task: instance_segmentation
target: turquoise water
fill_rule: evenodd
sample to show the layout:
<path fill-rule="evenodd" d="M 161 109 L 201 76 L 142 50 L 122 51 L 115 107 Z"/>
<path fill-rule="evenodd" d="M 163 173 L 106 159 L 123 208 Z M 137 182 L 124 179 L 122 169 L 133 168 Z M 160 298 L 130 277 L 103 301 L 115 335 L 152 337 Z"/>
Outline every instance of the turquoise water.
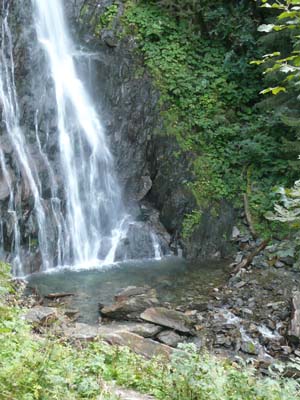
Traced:
<path fill-rule="evenodd" d="M 104 268 L 99 268 L 84 270 L 61 269 L 46 273 L 33 274 L 28 279 L 28 288 L 33 287 L 42 295 L 60 292 L 71 292 L 75 295 L 62 300 L 65 306 L 79 310 L 80 315 L 79 322 L 97 323 L 99 316 L 99 304 L 111 304 L 114 300 L 114 296 L 123 288 L 130 286 L 140 286 L 147 285 L 157 290 L 158 298 L 161 302 L 169 302 L 173 307 L 182 306 L 186 307 L 194 303 L 199 303 L 207 301 L 212 293 L 212 289 L 224 283 L 228 274 L 226 270 L 226 264 L 218 262 L 192 265 L 181 259 L 171 257 L 158 261 L 152 260 L 148 261 L 124 262 L 120 264 Z"/>

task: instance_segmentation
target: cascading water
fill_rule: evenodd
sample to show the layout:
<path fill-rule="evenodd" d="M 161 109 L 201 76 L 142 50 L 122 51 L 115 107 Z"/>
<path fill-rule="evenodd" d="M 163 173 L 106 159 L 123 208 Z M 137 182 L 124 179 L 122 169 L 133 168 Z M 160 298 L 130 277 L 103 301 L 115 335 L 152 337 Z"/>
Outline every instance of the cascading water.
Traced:
<path fill-rule="evenodd" d="M 43 47 L 48 59 L 55 88 L 58 122 L 60 156 L 64 177 L 66 196 L 66 228 L 70 235 L 70 254 L 66 254 L 66 243 L 63 244 L 64 259 L 74 259 L 75 263 L 82 264 L 108 256 L 108 261 L 113 261 L 113 255 L 111 249 L 115 248 L 124 216 L 119 187 L 114 174 L 113 160 L 99 119 L 82 83 L 77 75 L 72 54 L 73 46 L 68 35 L 60 0 L 33 0 L 35 10 L 36 30 L 39 41 Z"/>
<path fill-rule="evenodd" d="M 1 51 L 0 60 L 1 64 L 0 73 L 0 97 L 2 102 L 3 120 L 11 142 L 16 157 L 24 178 L 27 182 L 34 198 L 34 207 L 39 228 L 39 242 L 42 250 L 43 263 L 44 267 L 48 268 L 48 248 L 46 232 L 43 228 L 46 220 L 41 198 L 40 197 L 40 183 L 33 160 L 29 161 L 29 157 L 23 133 L 19 125 L 19 110 L 14 75 L 14 66 L 11 33 L 8 24 L 8 9 L 3 9 L 3 13 L 1 39 Z M 0 154 L 2 174 L 6 182 L 9 189 L 9 200 L 8 211 L 13 216 L 15 233 L 14 238 L 14 245 L 13 252 L 14 254 L 15 274 L 21 274 L 20 245 L 20 236 L 15 207 L 15 195 L 14 193 L 18 191 L 18 187 L 13 188 L 9 171 L 5 164 L 3 151 L 1 150 Z M 3 3 L 3 8 L 5 7 L 5 3 Z"/>
<path fill-rule="evenodd" d="M 112 263 L 117 259 L 152 257 L 160 258 L 162 254 L 158 237 L 151 229 L 150 225 L 136 224 L 126 213 L 122 203 L 121 191 L 114 172 L 114 163 L 101 122 L 94 106 L 76 70 L 74 59 L 75 50 L 67 29 L 61 0 L 31 0 L 34 13 L 35 32 L 39 45 L 39 55 L 43 54 L 43 73 L 47 82 L 51 82 L 50 95 L 45 88 L 43 97 L 54 94 L 54 101 L 50 117 L 39 104 L 39 93 L 35 103 L 38 105 L 32 116 L 33 133 L 22 125 L 22 113 L 19 109 L 13 54 L 13 41 L 8 21 L 10 2 L 3 0 L 2 13 L 0 67 L 0 98 L 5 134 L 8 138 L 12 149 L 11 154 L 0 145 L 0 185 L 4 182 L 7 193 L 3 195 L 1 200 L 6 199 L 6 210 L 1 209 L 0 247 L 3 259 L 5 251 L 10 253 L 15 275 L 20 276 L 35 269 L 23 269 L 24 261 L 33 246 L 40 257 L 39 270 L 45 270 L 60 265 L 68 265 L 93 266 Z M 52 157 L 50 143 L 54 143 L 59 157 Z M 3 244 L 7 235 L 12 247 L 8 250 Z M 57 121 L 54 130 L 50 123 L 54 115 Z M 30 226 L 29 232 L 24 232 L 24 222 Z M 132 250 L 127 246 L 130 241 L 133 245 Z"/>

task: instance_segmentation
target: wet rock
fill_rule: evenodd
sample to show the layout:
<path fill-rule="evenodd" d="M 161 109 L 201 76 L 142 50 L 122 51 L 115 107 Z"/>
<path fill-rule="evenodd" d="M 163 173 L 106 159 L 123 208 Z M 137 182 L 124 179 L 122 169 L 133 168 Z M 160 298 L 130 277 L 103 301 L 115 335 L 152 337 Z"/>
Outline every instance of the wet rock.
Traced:
<path fill-rule="evenodd" d="M 248 330 L 249 330 L 249 332 L 254 334 L 258 332 L 258 327 L 253 323 L 251 323 Z"/>
<path fill-rule="evenodd" d="M 297 357 L 300 357 L 300 350 L 295 350 L 294 353 Z"/>
<path fill-rule="evenodd" d="M 141 312 L 148 308 L 152 306 L 156 306 L 160 303 L 156 297 L 156 290 L 149 289 L 145 294 L 134 295 L 134 293 L 140 293 L 141 291 L 145 291 L 145 288 L 128 288 L 116 297 L 121 300 L 114 304 L 105 306 L 100 309 L 101 315 L 108 318 L 121 320 L 134 319 L 138 319 Z"/>
<path fill-rule="evenodd" d="M 248 318 L 253 316 L 253 311 L 247 308 L 243 308 L 241 311 L 241 313 L 244 318 Z"/>
<path fill-rule="evenodd" d="M 170 237 L 160 223 L 154 226 L 150 221 L 137 221 L 129 224 L 126 236 L 126 240 L 119 243 L 116 251 L 115 260 L 130 259 L 144 259 L 155 258 L 154 237 L 159 245 L 162 252 L 162 254 L 167 254 L 169 250 Z M 153 232 L 157 233 L 153 236 Z"/>
<path fill-rule="evenodd" d="M 217 335 L 215 339 L 215 345 L 219 346 L 223 346 L 224 345 L 226 340 L 226 336 L 224 335 Z"/>
<path fill-rule="evenodd" d="M 201 216 L 201 221 L 189 238 L 183 241 L 184 249 L 184 255 L 190 259 L 199 259 L 203 260 L 212 259 L 219 259 L 232 253 L 232 245 L 226 238 L 230 238 L 235 220 L 235 211 L 229 204 L 224 201 L 221 201 L 217 215 L 213 216 L 209 208 L 208 210 L 204 210 Z"/>
<path fill-rule="evenodd" d="M 138 335 L 134 334 L 130 332 L 116 332 L 118 333 L 108 334 L 103 336 L 104 340 L 113 345 L 127 346 L 133 351 L 138 354 L 145 356 L 147 358 L 157 357 L 161 357 L 169 359 L 173 351 L 171 347 L 154 341 L 150 339 L 146 339 Z"/>
<path fill-rule="evenodd" d="M 282 262 L 278 260 L 278 261 L 275 262 L 274 267 L 277 268 L 284 268 L 285 264 Z"/>
<path fill-rule="evenodd" d="M 184 341 L 186 338 L 179 335 L 173 331 L 167 330 L 168 331 L 164 331 L 159 334 L 158 333 L 157 339 L 161 342 L 167 345 L 172 347 L 176 347 L 179 343 Z"/>
<path fill-rule="evenodd" d="M 69 318 L 73 320 L 78 318 L 79 316 L 79 310 L 75 309 L 66 309 L 63 311 L 64 315 L 65 315 Z"/>
<path fill-rule="evenodd" d="M 272 330 L 275 330 L 276 328 L 276 322 L 270 319 L 268 319 L 267 322 L 267 327 Z"/>
<path fill-rule="evenodd" d="M 105 43 L 107 46 L 112 47 L 112 48 L 117 46 L 118 44 L 118 40 L 115 35 L 113 31 L 111 30 L 102 30 L 101 38 Z"/>
<path fill-rule="evenodd" d="M 38 306 L 31 309 L 24 315 L 24 319 L 28 322 L 36 326 L 48 326 L 58 319 L 58 316 L 57 309 L 49 307 L 46 307 Z"/>
<path fill-rule="evenodd" d="M 241 234 L 240 230 L 235 226 L 234 226 L 232 230 L 232 235 L 231 235 L 234 240 L 238 239 Z"/>
<path fill-rule="evenodd" d="M 10 194 L 10 190 L 8 185 L 3 176 L 1 179 L 0 177 L 0 201 L 5 200 Z"/>
<path fill-rule="evenodd" d="M 242 307 L 244 305 L 244 301 L 240 298 L 238 298 L 234 301 L 236 302 L 234 303 L 236 307 Z"/>
<path fill-rule="evenodd" d="M 288 355 L 292 353 L 292 348 L 289 346 L 282 346 L 281 348 L 284 355 Z"/>
<path fill-rule="evenodd" d="M 280 310 L 284 304 L 284 302 L 282 301 L 278 301 L 280 302 L 269 303 L 268 302 L 267 307 L 273 309 L 275 311 Z"/>
<path fill-rule="evenodd" d="M 243 252 L 239 252 L 236 256 L 235 259 L 235 263 L 238 264 L 242 261 L 244 257 L 244 253 Z"/>
<path fill-rule="evenodd" d="M 235 288 L 239 289 L 245 286 L 247 283 L 243 281 L 241 281 L 234 284 L 234 286 Z"/>
<path fill-rule="evenodd" d="M 190 305 L 190 307 L 200 312 L 204 312 L 208 310 L 208 304 L 206 303 L 202 303 L 192 302 Z"/>
<path fill-rule="evenodd" d="M 153 307 L 146 310 L 141 314 L 141 318 L 146 321 L 154 323 L 160 325 L 185 333 L 191 333 L 192 325 L 190 318 L 182 313 L 177 311 L 171 310 L 161 307 Z"/>
<path fill-rule="evenodd" d="M 139 201 L 143 199 L 151 189 L 152 187 L 152 181 L 149 175 L 145 175 L 147 176 L 142 176 L 140 182 L 140 188 L 139 186 L 138 192 L 136 196 L 136 199 Z"/>
<path fill-rule="evenodd" d="M 259 353 L 259 348 L 258 344 L 254 341 L 253 342 L 250 338 L 248 339 L 243 339 L 241 343 L 241 351 L 243 351 L 245 353 L 253 355 L 258 355 Z"/>
<path fill-rule="evenodd" d="M 285 257 L 280 257 L 279 261 L 285 264 L 285 265 L 292 266 L 294 264 L 295 260 L 293 257 L 289 256 Z"/>
<path fill-rule="evenodd" d="M 149 286 L 145 285 L 146 286 L 139 287 L 133 286 L 129 286 L 123 289 L 118 293 L 115 296 L 115 300 L 118 302 L 123 301 L 129 298 L 129 297 L 133 297 L 139 295 L 149 295 L 149 297 L 156 297 L 156 293 L 155 289 L 151 289 Z"/>

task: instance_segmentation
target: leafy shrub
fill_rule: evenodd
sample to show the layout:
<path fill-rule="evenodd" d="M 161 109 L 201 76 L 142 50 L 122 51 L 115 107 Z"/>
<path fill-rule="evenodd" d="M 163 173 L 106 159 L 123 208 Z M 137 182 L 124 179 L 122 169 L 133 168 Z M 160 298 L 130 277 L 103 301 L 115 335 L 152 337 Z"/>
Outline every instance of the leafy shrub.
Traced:
<path fill-rule="evenodd" d="M 186 0 L 182 2 L 165 0 L 153 1 L 135 1 L 127 0 L 124 21 L 129 33 L 133 32 L 139 44 L 139 51 L 143 54 L 146 66 L 153 76 L 156 85 L 161 93 L 161 107 L 165 134 L 176 137 L 182 152 L 193 154 L 191 174 L 195 178 L 188 184 L 195 196 L 199 208 L 186 219 L 185 227 L 189 226 L 195 215 L 201 212 L 205 206 L 226 197 L 237 205 L 241 205 L 241 194 L 246 191 L 248 167 L 252 168 L 252 179 L 256 183 L 249 195 L 255 221 L 261 223 L 265 209 L 261 210 L 259 205 L 264 204 L 269 210 L 272 206 L 272 186 L 293 182 L 295 171 L 286 160 L 287 154 L 282 143 L 282 120 L 273 110 L 254 106 L 260 101 L 259 92 L 262 84 L 259 71 L 249 64 L 252 58 L 262 54 L 257 45 L 257 28 L 255 3 L 230 1 L 198 2 Z M 199 17 L 191 20 L 191 12 Z M 285 137 L 293 140 L 294 136 L 290 134 Z"/>

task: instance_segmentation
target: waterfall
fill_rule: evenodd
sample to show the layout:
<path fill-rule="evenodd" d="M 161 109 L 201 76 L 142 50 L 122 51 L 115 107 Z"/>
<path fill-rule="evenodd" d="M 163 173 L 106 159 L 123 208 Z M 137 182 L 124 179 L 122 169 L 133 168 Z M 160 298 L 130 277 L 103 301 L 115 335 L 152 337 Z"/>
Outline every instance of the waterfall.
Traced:
<path fill-rule="evenodd" d="M 3 128 L 0 132 L 0 184 L 4 193 L 0 199 L 0 252 L 3 259 L 8 252 L 16 277 L 37 270 L 48 270 L 57 266 L 73 265 L 83 267 L 103 265 L 126 259 L 154 257 L 159 260 L 163 254 L 158 237 L 147 224 L 137 223 L 127 214 L 122 202 L 122 193 L 115 174 L 114 162 L 100 118 L 77 71 L 74 56 L 76 49 L 69 35 L 64 15 L 62 0 L 32 0 L 34 28 L 37 40 L 38 53 L 41 58 L 41 73 L 45 83 L 42 95 L 35 87 L 42 84 L 33 75 L 34 97 L 34 108 L 29 122 L 24 123 L 18 101 L 18 87 L 15 81 L 15 72 L 13 38 L 9 24 L 11 1 L 2 0 L 0 64 L 0 103 L 2 114 Z M 43 108 L 43 96 L 49 96 L 53 102 L 51 113 Z M 38 266 L 33 268 L 28 260 L 32 253 L 38 258 Z M 12 150 L 8 150 L 2 144 L 8 138 Z M 51 153 L 54 142 L 55 156 Z"/>
<path fill-rule="evenodd" d="M 0 92 L 3 120 L 16 157 L 16 168 L 28 186 L 34 201 L 34 211 L 38 229 L 38 240 L 42 261 L 42 269 L 46 270 L 56 265 L 70 264 L 83 265 L 102 262 L 113 262 L 118 242 L 126 225 L 127 217 L 123 210 L 120 189 L 114 174 L 113 159 L 108 147 L 102 125 L 82 82 L 77 75 L 73 58 L 74 48 L 69 37 L 60 0 L 32 0 L 35 14 L 35 26 L 38 40 L 45 54 L 55 89 L 56 107 L 58 126 L 58 140 L 60 156 L 60 164 L 64 190 L 63 198 L 59 197 L 55 173 L 48 156 L 44 151 L 39 135 L 38 109 L 35 116 L 35 146 L 46 169 L 51 189 L 50 201 L 43 200 L 41 183 L 37 166 L 31 156 L 25 134 L 20 125 L 20 115 L 15 80 L 12 37 L 8 22 L 9 8 L 3 0 L 1 42 Z M 9 190 L 8 210 L 14 221 L 14 243 L 12 251 L 14 255 L 15 275 L 22 275 L 22 264 L 20 246 L 20 229 L 15 201 L 15 192 L 20 190 L 19 184 L 13 185 L 2 148 L 0 150 L 0 164 L 3 177 Z"/>
<path fill-rule="evenodd" d="M 67 231 L 71 233 L 70 240 L 71 257 L 76 264 L 82 264 L 108 256 L 110 261 L 114 259 L 110 249 L 115 247 L 114 239 L 120 229 L 124 216 L 119 186 L 114 175 L 114 168 L 112 156 L 109 150 L 102 125 L 82 82 L 77 75 L 73 57 L 74 47 L 69 37 L 60 0 L 33 0 L 37 37 L 45 52 L 50 68 L 55 89 L 58 123 L 60 156 L 65 185 L 66 197 L 66 219 Z"/>

